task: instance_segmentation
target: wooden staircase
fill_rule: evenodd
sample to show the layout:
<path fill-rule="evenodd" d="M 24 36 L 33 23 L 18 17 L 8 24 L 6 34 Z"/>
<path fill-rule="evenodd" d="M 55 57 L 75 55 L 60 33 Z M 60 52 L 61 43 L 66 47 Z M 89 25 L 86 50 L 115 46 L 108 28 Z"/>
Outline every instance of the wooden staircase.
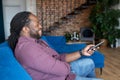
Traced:
<path fill-rule="evenodd" d="M 43 32 L 44 35 L 50 35 L 51 31 L 55 30 L 60 28 L 60 25 L 67 24 L 69 22 L 70 22 L 71 19 L 76 18 L 76 15 L 78 15 L 82 13 L 82 10 L 86 9 L 90 6 L 96 4 L 96 0 L 87 0 L 87 2 L 83 4 L 78 7 L 73 9 L 72 11 L 71 9 L 71 12 L 67 14 L 67 15 L 62 17 L 56 22 L 55 22 L 50 26 L 49 27 L 46 31 Z"/>

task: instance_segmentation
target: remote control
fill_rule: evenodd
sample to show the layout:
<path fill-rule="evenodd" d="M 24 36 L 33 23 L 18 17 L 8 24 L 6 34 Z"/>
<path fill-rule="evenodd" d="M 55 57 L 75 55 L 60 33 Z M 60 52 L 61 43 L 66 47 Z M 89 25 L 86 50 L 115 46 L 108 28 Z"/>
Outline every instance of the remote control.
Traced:
<path fill-rule="evenodd" d="M 88 52 L 89 50 L 93 50 L 98 47 L 105 42 L 103 41 L 101 42 L 90 48 L 89 47 Z"/>

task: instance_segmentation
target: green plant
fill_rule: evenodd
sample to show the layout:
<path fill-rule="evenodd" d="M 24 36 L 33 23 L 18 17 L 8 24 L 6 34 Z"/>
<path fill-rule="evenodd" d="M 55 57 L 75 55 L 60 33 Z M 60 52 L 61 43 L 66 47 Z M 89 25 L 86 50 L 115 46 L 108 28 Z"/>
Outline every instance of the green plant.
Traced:
<path fill-rule="evenodd" d="M 92 26 L 93 31 L 95 34 L 95 38 L 98 39 L 103 39 L 103 38 L 108 40 L 109 45 L 114 44 L 116 40 L 116 38 L 120 38 L 120 29 L 116 28 L 119 26 L 119 22 L 118 18 L 120 17 L 120 10 L 118 9 L 113 9 L 112 6 L 117 4 L 118 2 L 119 4 L 119 0 L 98 0 L 96 4 L 97 5 L 94 5 L 89 18 L 92 24 L 91 26 Z"/>
<path fill-rule="evenodd" d="M 69 32 L 65 32 L 65 35 L 64 35 L 66 39 L 66 43 L 67 42 L 71 40 L 71 34 Z"/>

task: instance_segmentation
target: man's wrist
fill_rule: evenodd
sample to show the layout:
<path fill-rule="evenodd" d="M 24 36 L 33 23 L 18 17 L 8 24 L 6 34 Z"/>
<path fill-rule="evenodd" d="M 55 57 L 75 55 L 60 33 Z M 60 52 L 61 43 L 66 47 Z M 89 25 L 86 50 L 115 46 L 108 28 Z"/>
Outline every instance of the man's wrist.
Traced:
<path fill-rule="evenodd" d="M 83 55 L 81 50 L 79 50 L 79 54 L 82 56 Z"/>

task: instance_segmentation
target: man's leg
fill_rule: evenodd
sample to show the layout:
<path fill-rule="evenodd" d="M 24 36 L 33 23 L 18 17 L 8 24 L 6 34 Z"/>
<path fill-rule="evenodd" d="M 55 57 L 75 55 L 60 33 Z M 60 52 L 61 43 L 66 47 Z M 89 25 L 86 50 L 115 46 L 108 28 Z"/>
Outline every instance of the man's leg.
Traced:
<path fill-rule="evenodd" d="M 77 75 L 75 79 L 76 80 L 102 80 L 104 79 L 96 78 L 88 78 L 82 77 Z"/>
<path fill-rule="evenodd" d="M 92 59 L 87 58 L 85 59 L 81 59 L 74 61 L 70 63 L 71 69 L 71 71 L 77 75 L 82 77 L 95 78 L 95 66 L 93 61 L 92 60 Z"/>

